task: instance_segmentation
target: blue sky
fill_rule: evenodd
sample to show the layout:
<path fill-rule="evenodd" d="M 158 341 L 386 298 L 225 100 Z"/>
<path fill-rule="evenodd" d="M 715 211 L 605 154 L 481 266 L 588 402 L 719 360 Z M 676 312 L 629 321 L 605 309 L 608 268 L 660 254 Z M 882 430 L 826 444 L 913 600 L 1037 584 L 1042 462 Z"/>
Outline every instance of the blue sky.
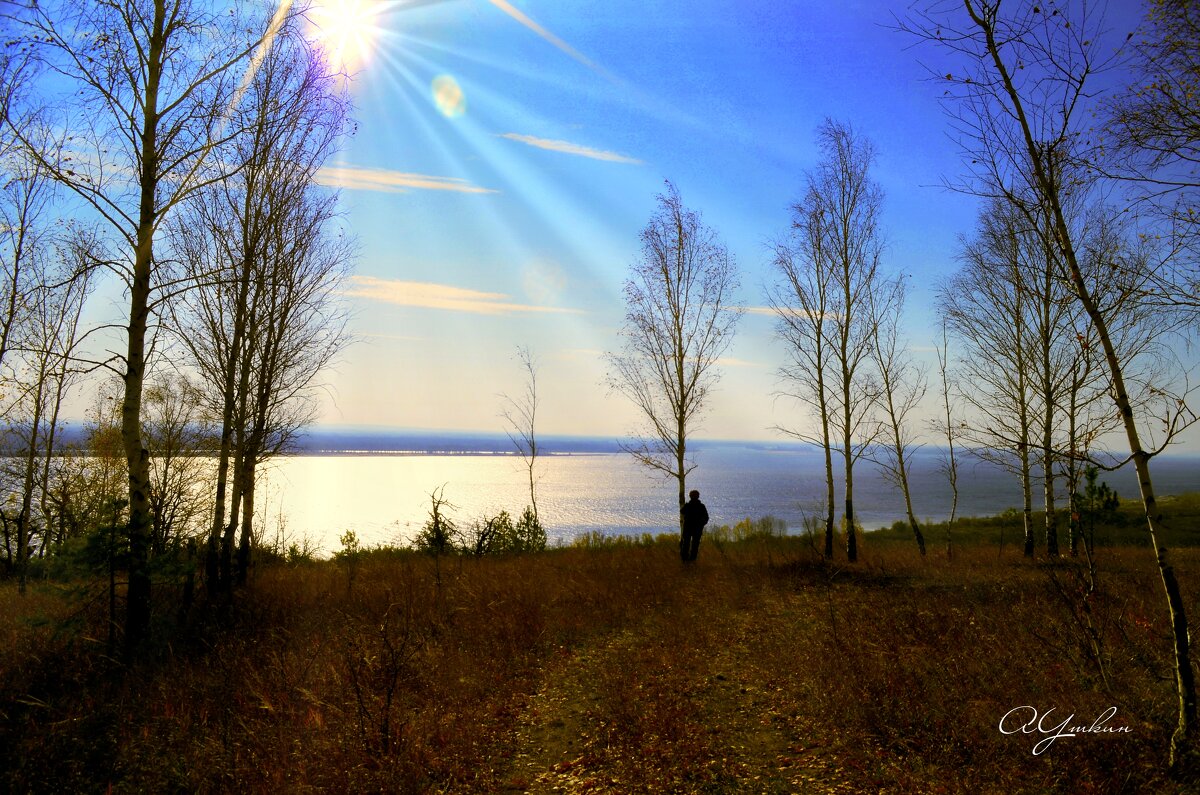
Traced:
<path fill-rule="evenodd" d="M 743 304 L 763 307 L 763 284 L 772 279 L 768 246 L 788 225 L 788 206 L 801 195 L 805 171 L 816 163 L 815 129 L 825 116 L 849 122 L 873 141 L 879 153 L 874 174 L 885 190 L 886 268 L 914 276 L 906 327 L 914 350 L 927 359 L 935 336 L 934 287 L 953 268 L 958 236 L 972 229 L 978 202 L 940 187 L 961 170 L 938 95 L 919 59 L 935 57 L 888 27 L 906 3 L 713 1 L 428 0 L 364 5 L 372 31 L 364 58 L 349 44 L 358 130 L 321 178 L 341 188 L 346 220 L 361 243 L 361 257 L 347 292 L 356 340 L 329 376 L 330 395 L 320 420 L 323 424 L 498 431 L 501 393 L 521 390 L 516 346 L 529 345 L 540 363 L 541 433 L 624 434 L 636 421 L 629 407 L 604 387 L 603 351 L 616 349 L 623 310 L 621 287 L 665 178 L 720 233 L 741 269 Z M 783 350 L 773 337 L 771 317 L 751 310 L 744 318 L 699 435 L 711 438 L 772 438 L 775 425 L 803 425 L 808 419 L 794 404 L 774 397 Z"/>

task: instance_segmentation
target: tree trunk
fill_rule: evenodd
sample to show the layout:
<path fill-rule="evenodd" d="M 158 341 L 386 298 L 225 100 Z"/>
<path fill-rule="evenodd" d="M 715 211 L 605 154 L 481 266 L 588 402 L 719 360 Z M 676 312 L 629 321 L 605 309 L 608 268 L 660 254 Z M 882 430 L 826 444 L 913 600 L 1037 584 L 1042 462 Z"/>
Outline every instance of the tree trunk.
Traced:
<path fill-rule="evenodd" d="M 844 439 L 845 447 L 845 516 L 847 539 L 847 557 L 850 562 L 855 562 L 857 558 L 857 541 L 855 527 L 855 519 L 853 501 L 853 455 L 850 446 L 851 440 L 848 434 Z"/>
<path fill-rule="evenodd" d="M 139 236 L 144 235 L 144 242 L 138 248 L 147 250 L 145 254 L 139 251 L 137 267 L 131 296 L 131 315 L 121 430 L 122 441 L 128 472 L 129 494 L 129 581 L 127 597 L 126 644 L 132 648 L 139 644 L 148 630 L 151 613 L 151 582 L 148 568 L 151 526 L 151 515 L 149 497 L 149 455 L 142 442 L 140 418 L 142 389 L 145 375 L 144 347 L 148 313 L 150 228 L 144 227 Z"/>
<path fill-rule="evenodd" d="M 22 490 L 22 502 L 17 523 L 17 557 L 18 593 L 24 596 L 26 589 L 29 548 L 31 540 L 30 525 L 36 466 L 39 457 L 38 444 L 38 436 L 40 431 L 46 374 L 45 361 L 48 352 L 42 352 L 42 363 L 34 393 L 34 410 L 25 458 L 25 463 Z"/>
<path fill-rule="evenodd" d="M 221 539 L 225 524 L 225 514 L 229 475 L 233 450 L 236 373 L 245 334 L 245 307 L 249 281 L 244 274 L 239 287 L 239 296 L 235 311 L 234 326 L 228 353 L 228 361 L 223 388 L 222 422 L 215 493 L 213 522 L 206 550 L 206 586 L 211 594 L 220 591 L 220 557 Z"/>
<path fill-rule="evenodd" d="M 64 353 L 62 360 L 62 365 L 56 375 L 56 387 L 53 407 L 48 425 L 45 453 L 41 474 L 42 482 L 39 506 L 43 519 L 46 524 L 44 531 L 45 535 L 41 551 L 44 554 L 51 543 L 49 495 L 50 473 L 53 458 L 57 432 L 57 426 L 62 407 L 64 396 L 69 357 Z"/>
<path fill-rule="evenodd" d="M 1078 546 L 1080 534 L 1079 509 L 1077 498 L 1079 483 L 1079 459 L 1077 417 L 1079 393 L 1081 386 L 1078 366 L 1073 365 L 1068 414 L 1069 456 L 1067 464 L 1067 477 L 1070 555 L 1075 558 L 1078 554 Z"/>
<path fill-rule="evenodd" d="M 145 352 L 153 260 L 153 239 L 156 218 L 158 93 L 163 67 L 164 30 L 166 11 L 164 0 L 156 0 L 147 61 L 146 88 L 142 113 L 139 215 L 135 256 L 130 292 L 130 311 L 121 421 L 121 437 L 127 466 L 129 489 L 129 563 L 125 641 L 128 648 L 134 648 L 143 640 L 149 628 L 152 604 L 151 580 L 148 567 L 151 525 L 149 498 L 149 455 L 142 441 L 141 404 L 146 365 Z"/>
<path fill-rule="evenodd" d="M 836 513 L 835 500 L 835 487 L 828 405 L 825 398 L 825 391 L 823 374 L 818 371 L 818 400 L 822 426 L 823 449 L 825 462 L 826 499 L 825 535 L 823 555 L 826 560 L 832 560 L 834 553 L 835 517 Z"/>
<path fill-rule="evenodd" d="M 235 537 L 240 524 L 240 511 L 242 507 L 245 487 L 245 477 L 243 461 L 244 455 L 244 440 L 240 438 L 237 444 L 238 450 L 232 463 L 233 473 L 233 480 L 230 504 L 230 515 L 222 533 L 219 558 L 219 590 L 223 598 L 229 598 L 233 584 L 234 548 Z M 237 436 L 242 437 L 240 431 Z"/>
<path fill-rule="evenodd" d="M 1026 365 L 1023 329 L 1024 319 L 1023 303 L 1021 299 L 1023 288 L 1014 262 L 1014 288 L 1016 292 L 1016 300 L 1015 321 L 1017 325 L 1018 414 L 1019 430 L 1018 450 L 1023 503 L 1022 507 L 1024 539 L 1023 555 L 1031 559 L 1034 554 L 1035 542 L 1032 518 L 1032 499 L 1031 466 L 1029 448 L 1030 421 L 1029 417 L 1028 390 L 1025 369 Z"/>
<path fill-rule="evenodd" d="M 828 434 L 826 432 L 824 449 L 825 459 L 826 491 L 826 506 L 825 529 L 824 556 L 825 560 L 832 560 L 834 553 L 835 519 L 836 515 L 834 469 L 833 468 L 832 451 Z"/>
<path fill-rule="evenodd" d="M 1093 300 L 1073 250 L 1068 244 L 1064 247 L 1075 290 L 1099 337 L 1112 378 L 1112 393 L 1129 443 L 1141 494 L 1147 530 L 1154 549 L 1167 602 L 1173 641 L 1178 702 L 1177 725 L 1172 737 L 1170 749 L 1170 763 L 1173 768 L 1181 763 L 1188 752 L 1195 732 L 1197 701 L 1194 675 L 1190 661 L 1190 638 L 1184 603 L 1173 569 L 1168 560 L 1168 550 L 1159 542 L 1159 512 L 1149 466 L 1151 455 L 1142 447 L 1131 401 L 1125 385 L 1122 365 L 1110 336 L 1106 319 Z M 1070 238 L 1061 210 L 1056 201 L 1054 208 L 1059 239 L 1066 244 Z"/>
<path fill-rule="evenodd" d="M 1051 557 L 1059 557 L 1059 552 L 1057 530 L 1057 520 L 1054 489 L 1055 477 L 1053 472 L 1054 460 L 1053 451 L 1048 448 L 1043 448 L 1044 501 L 1045 511 L 1046 549 L 1047 555 Z M 1049 440 L 1044 438 L 1043 443 L 1048 444 Z"/>
<path fill-rule="evenodd" d="M 242 499 L 242 517 L 236 564 L 235 585 L 242 586 L 246 584 L 251 560 L 254 513 L 255 479 L 255 469 L 252 456 L 247 456 L 248 462 L 244 466 L 244 480 L 245 484 Z"/>
<path fill-rule="evenodd" d="M 0 363 L 2 365 L 9 349 L 10 336 L 18 315 L 18 302 L 20 295 L 20 277 L 25 258 L 25 239 L 28 232 L 28 203 L 26 200 L 19 215 L 17 233 L 11 256 L 11 275 L 8 286 L 9 294 L 3 322 L 0 326 Z"/>
<path fill-rule="evenodd" d="M 907 473 L 907 465 L 897 436 L 897 459 L 899 480 L 905 501 L 907 516 L 922 558 L 926 553 L 925 541 L 913 509 Z"/>
<path fill-rule="evenodd" d="M 219 553 L 221 533 L 224 525 L 226 492 L 231 451 L 232 430 L 231 426 L 232 400 L 226 400 L 218 459 L 218 465 L 215 495 L 214 517 L 205 549 L 205 586 L 210 597 L 219 591 Z"/>
<path fill-rule="evenodd" d="M 1041 350 L 1041 386 L 1043 407 L 1041 448 L 1044 486 L 1043 491 L 1045 511 L 1046 551 L 1049 557 L 1059 557 L 1054 485 L 1055 481 L 1054 467 L 1055 461 L 1053 434 L 1056 398 L 1051 355 L 1053 336 L 1052 300 L 1054 259 L 1051 251 L 1045 250 L 1046 265 L 1041 300 L 1040 346 Z"/>
<path fill-rule="evenodd" d="M 206 551 L 206 572 L 207 588 L 211 595 L 221 591 L 220 576 L 221 539 L 225 524 L 226 497 L 233 444 L 237 373 L 246 334 L 246 320 L 250 278 L 249 262 L 244 258 L 241 264 L 237 299 L 235 303 L 233 329 L 227 354 L 229 359 L 224 374 L 222 405 L 222 425 L 218 463 L 213 521 Z"/>
<path fill-rule="evenodd" d="M 1025 557 L 1032 558 L 1034 554 L 1035 542 L 1032 519 L 1032 487 L 1028 446 L 1024 441 L 1019 446 L 1020 474 L 1022 489 L 1022 510 L 1024 537 L 1024 544 L 1023 553 Z"/>
<path fill-rule="evenodd" d="M 685 453 L 684 441 L 681 435 L 677 455 L 677 469 L 676 473 L 678 488 L 678 497 L 679 507 L 682 511 L 686 501 L 686 475 L 684 467 Z M 683 522 L 683 515 L 681 511 L 679 522 L 680 522 L 681 539 L 684 527 Z"/>

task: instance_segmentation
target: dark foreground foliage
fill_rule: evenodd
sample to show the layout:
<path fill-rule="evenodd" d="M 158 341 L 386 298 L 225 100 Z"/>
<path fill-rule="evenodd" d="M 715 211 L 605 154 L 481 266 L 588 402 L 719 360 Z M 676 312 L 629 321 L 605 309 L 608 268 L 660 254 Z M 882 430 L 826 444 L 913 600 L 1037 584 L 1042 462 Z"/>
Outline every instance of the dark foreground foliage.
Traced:
<path fill-rule="evenodd" d="M 168 791 L 222 792 L 342 791 L 809 792 L 1189 792 L 1200 780 L 1169 780 L 1163 770 L 1174 700 L 1166 623 L 1153 560 L 1144 548 L 1100 549 L 1099 591 L 1086 599 L 1082 570 L 1072 560 L 1023 562 L 1018 549 L 971 548 L 922 560 L 906 545 L 868 541 L 856 566 L 820 562 L 804 539 L 741 534 L 742 540 L 705 539 L 698 564 L 683 567 L 672 539 L 581 547 L 506 558 L 441 557 L 379 552 L 355 559 L 263 568 L 231 611 L 157 616 L 157 638 L 128 664 L 107 653 L 104 601 L 88 603 L 79 591 L 43 582 L 22 599 L 11 584 L 0 585 L 0 790 L 23 792 Z M 999 733 L 1002 715 L 1025 704 L 1083 724 L 1115 706 L 1110 725 L 1131 731 L 1060 738 L 1039 756 L 1030 751 L 1041 735 Z M 1200 555 L 1187 549 L 1176 564 L 1195 621 Z"/>

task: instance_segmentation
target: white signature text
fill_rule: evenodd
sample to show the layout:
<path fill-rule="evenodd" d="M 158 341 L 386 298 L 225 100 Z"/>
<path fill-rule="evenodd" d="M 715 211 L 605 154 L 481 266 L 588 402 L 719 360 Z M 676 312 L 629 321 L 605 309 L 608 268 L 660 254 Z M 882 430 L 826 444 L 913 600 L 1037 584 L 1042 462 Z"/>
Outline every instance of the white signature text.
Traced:
<path fill-rule="evenodd" d="M 1127 726 L 1108 726 L 1108 722 L 1116 715 L 1116 707 L 1111 707 L 1103 712 L 1090 723 L 1075 723 L 1076 719 L 1073 713 L 1061 721 L 1056 717 L 1052 717 L 1055 707 L 1043 712 L 1032 706 L 1025 705 L 1012 709 L 1001 718 L 998 729 L 1001 733 L 1007 735 L 1019 733 L 1040 735 L 1042 738 L 1032 747 L 1033 755 L 1039 755 L 1049 748 L 1057 739 L 1065 737 L 1074 737 L 1081 734 L 1108 734 L 1131 733 L 1131 728 Z"/>

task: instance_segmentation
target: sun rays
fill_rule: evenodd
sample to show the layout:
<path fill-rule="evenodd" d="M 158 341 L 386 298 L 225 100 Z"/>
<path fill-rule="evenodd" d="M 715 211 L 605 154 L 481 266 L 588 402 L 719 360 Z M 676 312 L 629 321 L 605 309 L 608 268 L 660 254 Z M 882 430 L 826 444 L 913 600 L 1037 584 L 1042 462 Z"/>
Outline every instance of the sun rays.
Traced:
<path fill-rule="evenodd" d="M 409 293 L 418 280 L 452 283 L 505 296 L 479 302 L 465 323 L 490 314 L 520 324 L 555 325 L 557 336 L 585 339 L 595 335 L 598 316 L 592 310 L 616 299 L 616 283 L 606 272 L 624 256 L 611 245 L 611 224 L 630 210 L 624 183 L 644 162 L 624 144 L 590 134 L 578 118 L 559 107 L 529 101 L 531 97 L 580 95 L 582 101 L 621 104 L 625 95 L 603 69 L 527 13 L 502 0 L 451 0 L 418 2 L 321 0 L 328 26 L 321 35 L 330 58 L 361 58 L 357 74 L 348 69 L 356 105 L 375 111 L 365 118 L 387 119 L 387 133 L 374 148 L 352 147 L 351 158 L 322 174 L 327 183 L 358 191 L 411 194 L 403 207 L 427 234 L 446 236 L 439 257 L 455 263 L 446 274 L 426 269 L 427 252 L 381 260 L 367 278 L 379 280 L 347 297 L 379 300 L 379 285 L 405 280 L 405 302 L 389 291 L 389 306 L 418 307 Z M 581 289 L 587 295 L 577 311 L 555 310 L 558 300 Z M 461 297 L 438 295 L 432 297 L 462 309 Z M 438 322 L 452 328 L 459 320 L 443 317 Z"/>
<path fill-rule="evenodd" d="M 306 13 L 314 32 L 314 38 L 321 45 L 330 64 L 336 69 L 347 74 L 352 74 L 365 66 L 368 62 L 380 30 L 379 21 L 381 14 L 392 5 L 378 0 L 318 0 Z"/>

